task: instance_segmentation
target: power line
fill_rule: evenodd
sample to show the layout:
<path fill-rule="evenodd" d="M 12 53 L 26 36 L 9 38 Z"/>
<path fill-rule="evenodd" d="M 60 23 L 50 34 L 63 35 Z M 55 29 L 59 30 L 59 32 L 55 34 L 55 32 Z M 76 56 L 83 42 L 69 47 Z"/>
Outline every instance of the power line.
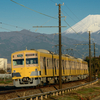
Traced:
<path fill-rule="evenodd" d="M 66 12 L 66 11 L 62 9 L 72 20 L 76 23 L 76 21 L 67 13 Z"/>
<path fill-rule="evenodd" d="M 23 27 L 20 27 L 16 25 L 17 26 L 9 24 L 0 22 L 0 24 L 2 24 L 13 27 L 24 29 Z"/>
<path fill-rule="evenodd" d="M 65 23 L 77 34 L 79 34 L 67 23 L 65 19 L 64 18 Z M 89 40 L 85 38 L 81 36 L 82 38 L 87 40 Z M 61 12 L 63 15 L 63 16 L 65 15 Z"/>
<path fill-rule="evenodd" d="M 65 4 L 65 5 L 75 17 L 79 20 L 81 20 L 74 14 L 76 13 L 72 13 L 74 12 Z M 62 10 L 72 19 L 75 23 L 75 20 L 66 13 L 66 11 Z M 83 23 L 82 21 L 83 25 L 86 25 Z M 62 2 L 63 1 L 59 0 L 60 1 Z M 74 32 L 76 33 L 75 30 Z M 80 27 L 81 27 L 81 26 L 80 25 Z M 79 28 L 79 30 L 80 30 L 80 29 Z"/>
<path fill-rule="evenodd" d="M 0 28 L 6 30 L 11 31 L 11 30 L 1 27 Z"/>
<path fill-rule="evenodd" d="M 70 15 L 66 13 L 67 12 L 62 9 L 73 21 L 76 22 Z M 52 0 L 51 0 L 52 2 L 57 3 L 55 2 Z"/>
<path fill-rule="evenodd" d="M 40 26 L 44 25 L 49 22 L 52 18 L 50 19 Z M 37 28 L 35 31 L 37 31 L 39 29 Z M 58 15 L 57 13 L 55 16 Z"/>
<path fill-rule="evenodd" d="M 23 7 L 33 11 L 42 15 L 49 17 L 56 19 L 58 18 L 56 18 L 45 14 L 32 9 L 25 6 L 12 0 L 11 1 Z"/>
<path fill-rule="evenodd" d="M 74 16 L 79 20 L 80 20 L 73 12 L 66 4 L 65 5 Z M 61 2 L 63 1 L 61 0 L 60 0 Z"/>
<path fill-rule="evenodd" d="M 6 25 L 17 28 L 19 28 L 26 29 L 18 26 L 17 26 L 5 23 L 0 22 L 1 26 L 2 24 Z M 42 34 L 39 35 L 34 38 L 39 38 L 41 36 L 46 37 L 44 38 L 50 39 L 48 37 Z M 5 30 L 12 31 L 12 30 L 2 27 L 0 27 L 1 29 Z M 24 35 L 31 36 L 32 36 L 32 34 L 26 34 Z M 17 33 L 21 33 L 21 34 L 23 33 L 16 30 Z M 53 35 L 57 34 L 59 33 L 55 33 Z M 52 19 L 51 17 L 50 21 Z M 46 24 L 48 22 L 47 20 Z M 45 23 L 44 22 L 44 24 L 45 24 Z M 42 23 L 42 25 L 43 25 L 43 24 Z M 28 30 L 29 30 L 29 29 L 28 28 Z M 53 39 L 52 40 L 53 42 Z"/>
<path fill-rule="evenodd" d="M 59 27 L 59 26 L 33 26 L 33 28 L 52 28 Z M 60 26 L 62 27 L 67 27 L 65 26 Z"/>

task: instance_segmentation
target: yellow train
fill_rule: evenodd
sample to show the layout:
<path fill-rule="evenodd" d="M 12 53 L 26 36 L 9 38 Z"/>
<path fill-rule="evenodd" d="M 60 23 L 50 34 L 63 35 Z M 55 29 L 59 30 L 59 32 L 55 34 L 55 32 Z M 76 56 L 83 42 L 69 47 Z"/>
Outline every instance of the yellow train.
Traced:
<path fill-rule="evenodd" d="M 58 83 L 59 81 L 59 55 L 55 54 L 54 53 L 47 50 L 41 49 L 37 50 L 25 50 L 12 53 L 11 58 L 12 73 L 12 77 L 14 84 L 14 86 L 18 87 L 31 86 L 36 86 L 40 84 L 49 83 L 47 84 L 54 83 Z M 76 80 L 83 79 L 87 77 L 88 77 L 88 66 L 87 62 L 86 62 L 81 59 L 77 59 L 73 57 L 71 57 L 66 54 L 64 55 L 62 55 L 62 82 L 64 82 Z"/>

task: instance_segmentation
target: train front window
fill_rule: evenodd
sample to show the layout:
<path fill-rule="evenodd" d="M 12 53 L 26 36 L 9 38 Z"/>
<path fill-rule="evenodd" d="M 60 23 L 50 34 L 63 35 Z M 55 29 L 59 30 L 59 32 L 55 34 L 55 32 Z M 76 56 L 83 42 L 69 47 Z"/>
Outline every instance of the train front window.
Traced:
<path fill-rule="evenodd" d="M 26 60 L 26 64 L 38 64 L 38 58 L 27 58 Z"/>
<path fill-rule="evenodd" d="M 24 59 L 16 59 L 14 60 L 13 61 L 13 65 L 15 66 L 20 65 L 24 65 Z"/>

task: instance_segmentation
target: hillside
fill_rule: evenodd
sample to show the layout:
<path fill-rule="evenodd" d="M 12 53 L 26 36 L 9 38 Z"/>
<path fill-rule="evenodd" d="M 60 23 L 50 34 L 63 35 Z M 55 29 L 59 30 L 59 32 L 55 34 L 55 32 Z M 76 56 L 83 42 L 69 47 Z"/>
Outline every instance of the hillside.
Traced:
<path fill-rule="evenodd" d="M 9 63 L 10 63 L 11 55 L 11 53 L 16 52 L 14 51 L 25 50 L 26 48 L 26 46 L 28 50 L 33 49 L 45 49 L 55 52 L 55 49 L 57 53 L 57 50 L 54 45 L 57 45 L 58 43 L 58 35 L 48 34 L 42 34 L 33 32 L 26 30 L 21 30 L 23 31 L 15 32 L 17 31 L 9 32 L 0 32 L 0 45 L 1 49 L 0 50 L 0 57 L 3 58 L 7 58 Z M 77 44 L 81 42 L 73 39 L 72 39 L 65 37 L 67 36 L 62 36 L 62 53 L 72 54 L 71 55 L 73 56 L 82 58 L 82 54 L 84 57 L 88 55 L 88 53 L 86 54 L 84 54 L 86 51 L 86 49 L 88 49 L 88 46 L 84 46 L 84 49 L 83 46 L 77 46 L 76 48 L 75 44 Z M 73 48 L 74 50 L 70 52 L 71 51 L 67 51 L 65 50 L 70 48 Z M 97 55 L 100 54 L 99 51 Z M 85 43 L 87 42 L 83 42 L 81 43 Z M 100 46 L 97 47 L 100 48 Z M 87 51 L 88 52 L 88 50 Z"/>

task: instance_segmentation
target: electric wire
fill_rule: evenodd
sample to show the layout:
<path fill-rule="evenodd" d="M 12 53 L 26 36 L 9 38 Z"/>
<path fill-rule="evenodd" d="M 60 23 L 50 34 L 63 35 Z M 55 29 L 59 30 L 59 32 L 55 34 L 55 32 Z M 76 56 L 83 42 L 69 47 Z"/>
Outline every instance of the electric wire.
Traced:
<path fill-rule="evenodd" d="M 77 34 L 79 33 L 75 31 L 68 23 L 64 20 L 67 25 Z M 76 21 L 75 20 L 66 13 L 67 12 L 62 9 L 75 23 Z M 81 36 L 82 38 L 87 40 L 89 40 L 85 38 Z M 69 8 L 68 9 L 75 15 Z M 51 1 L 55 3 L 53 0 L 51 0 Z M 63 16 L 65 15 L 61 12 L 63 15 Z M 62 0 L 60 0 L 60 1 L 61 1 Z M 67 8 L 67 5 L 66 6 Z M 76 15 L 76 17 L 77 17 L 77 16 Z"/>
<path fill-rule="evenodd" d="M 77 34 L 78 34 L 68 23 L 64 20 L 67 25 Z M 75 23 L 76 21 L 71 17 L 62 9 Z M 67 7 L 67 4 L 66 6 L 73 14 L 74 15 L 78 18 L 77 19 L 79 18 Z M 51 1 L 55 3 L 57 3 L 52 0 Z M 87 40 L 86 38 L 82 37 L 83 38 Z M 80 55 L 82 55 L 81 52 Z M 63 14 L 63 16 L 64 16 L 64 15 Z M 78 51 L 78 53 L 79 53 L 79 52 Z"/>
<path fill-rule="evenodd" d="M 71 19 L 76 23 L 76 21 L 67 13 L 66 12 L 64 9 L 62 9 L 70 18 Z"/>
<path fill-rule="evenodd" d="M 0 28 L 5 30 L 12 31 L 6 28 L 0 27 Z"/>
<path fill-rule="evenodd" d="M 42 26 L 49 22 L 49 21 L 53 19 L 52 17 L 51 19 L 50 19 L 41 25 Z M 37 28 L 35 31 L 37 31 L 39 29 Z M 54 17 L 58 15 L 57 13 Z"/>
<path fill-rule="evenodd" d="M 18 26 L 12 25 L 6 23 L 0 22 L 1 25 L 4 25 L 2 24 L 6 25 L 17 28 L 26 29 Z M 48 37 L 43 34 L 41 34 L 35 37 L 36 38 L 42 37 L 40 36 L 47 38 L 45 39 L 50 39 Z M 9 31 L 13 31 L 12 30 L 2 27 L 0 27 L 1 29 Z M 52 18 L 43 24 L 41 25 L 43 25 L 50 21 Z M 16 30 L 16 32 L 22 34 L 22 32 Z M 30 34 L 25 34 L 25 35 L 29 36 L 33 36 Z M 55 35 L 57 33 L 52 34 Z M 29 29 L 28 28 L 28 30 L 29 30 Z M 52 40 L 53 42 L 53 39 Z"/>
<path fill-rule="evenodd" d="M 77 34 L 80 34 L 74 30 L 66 21 L 64 18 L 65 23 Z M 81 36 L 83 39 L 88 40 L 88 39 Z M 63 15 L 63 16 L 65 15 L 61 12 Z"/>
<path fill-rule="evenodd" d="M 45 16 L 50 17 L 56 19 L 58 18 L 56 18 L 45 14 L 32 9 L 25 6 L 12 0 L 11 1 L 23 7 L 35 12 Z"/>
<path fill-rule="evenodd" d="M 20 27 L 16 25 L 17 26 L 9 24 L 0 22 L 0 24 L 1 24 L 13 27 L 23 29 L 25 28 L 21 27 Z"/>
<path fill-rule="evenodd" d="M 77 32 L 67 23 L 65 19 L 64 18 L 65 23 L 77 34 L 79 33 Z M 80 37 L 86 40 L 89 40 L 85 38 L 80 35 Z M 63 16 L 65 15 L 61 12 Z M 81 52 L 80 54 L 82 55 Z M 76 48 L 76 47 L 75 46 L 75 48 Z"/>
<path fill-rule="evenodd" d="M 79 20 L 80 20 L 73 12 L 65 3 L 64 4 L 74 16 Z M 58 0 L 61 1 L 62 3 L 62 0 Z"/>
<path fill-rule="evenodd" d="M 64 3 L 64 4 L 75 17 L 79 20 L 80 20 L 72 10 Z M 73 19 L 64 11 L 74 22 L 76 21 Z M 82 25 L 87 25 L 82 21 L 80 21 L 84 24 Z M 63 2 L 60 0 L 59 0 L 59 1 Z M 79 27 L 81 27 L 80 24 Z M 80 29 L 79 28 L 79 30 L 80 30 Z"/>
<path fill-rule="evenodd" d="M 75 31 L 68 23 L 64 20 L 67 25 L 77 34 L 79 33 Z M 72 13 L 79 21 L 79 18 L 68 8 L 66 4 L 65 5 Z M 62 9 L 75 23 L 76 21 L 71 17 Z M 51 0 L 51 1 L 55 3 L 53 0 Z M 87 40 L 87 39 L 81 36 L 83 38 Z M 80 54 L 83 56 L 81 53 Z M 60 1 L 61 1 L 62 0 L 60 0 Z M 75 46 L 75 48 L 76 48 L 76 47 Z M 78 53 L 79 53 L 79 52 L 78 51 Z"/>

